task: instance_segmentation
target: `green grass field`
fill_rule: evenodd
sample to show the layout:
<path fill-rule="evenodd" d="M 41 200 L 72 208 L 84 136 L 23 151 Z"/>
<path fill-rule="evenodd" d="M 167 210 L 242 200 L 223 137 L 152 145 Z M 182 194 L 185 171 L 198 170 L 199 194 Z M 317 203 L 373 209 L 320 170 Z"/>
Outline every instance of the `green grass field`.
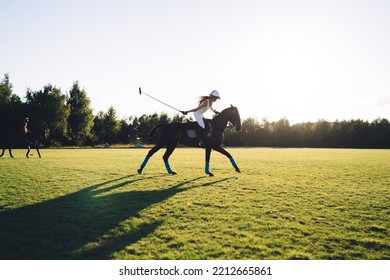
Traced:
<path fill-rule="evenodd" d="M 238 178 L 228 159 L 213 151 L 211 161 L 211 171 L 217 176 L 209 177 L 204 174 L 204 150 L 182 148 L 176 150 L 170 159 L 171 167 L 179 175 L 173 176 L 167 174 L 162 159 L 163 151 L 158 152 L 149 162 L 141 176 L 136 171 L 146 154 L 147 149 L 44 149 L 40 160 L 35 153 L 29 160 L 24 157 L 25 150 L 14 150 L 14 160 L 6 154 L 0 161 L 0 259 L 253 259 L 390 259 L 390 150 L 302 149 L 271 149 L 228 148 L 242 171 Z"/>

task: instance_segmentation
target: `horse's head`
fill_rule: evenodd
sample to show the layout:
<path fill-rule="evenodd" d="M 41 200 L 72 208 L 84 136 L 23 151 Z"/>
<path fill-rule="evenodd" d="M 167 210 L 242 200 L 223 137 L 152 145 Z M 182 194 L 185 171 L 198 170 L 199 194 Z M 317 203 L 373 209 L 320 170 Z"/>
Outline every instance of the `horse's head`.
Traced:
<path fill-rule="evenodd" d="M 236 131 L 240 131 L 241 129 L 241 120 L 239 112 L 237 108 L 232 105 L 230 105 L 232 106 L 226 109 L 228 112 L 228 118 L 227 116 L 228 121 L 232 123 L 235 128 Z"/>

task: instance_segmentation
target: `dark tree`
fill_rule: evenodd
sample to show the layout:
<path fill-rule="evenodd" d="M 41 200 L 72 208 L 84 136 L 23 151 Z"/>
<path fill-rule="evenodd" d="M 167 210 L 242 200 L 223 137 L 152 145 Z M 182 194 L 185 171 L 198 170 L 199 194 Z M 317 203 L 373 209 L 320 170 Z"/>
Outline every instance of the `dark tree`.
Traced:
<path fill-rule="evenodd" d="M 91 138 L 93 123 L 94 118 L 92 109 L 90 107 L 91 102 L 87 95 L 86 91 L 80 89 L 78 82 L 75 82 L 69 92 L 69 96 L 67 102 L 70 109 L 70 114 L 68 118 L 68 134 L 71 145 L 82 146 L 86 144 L 87 139 Z"/>

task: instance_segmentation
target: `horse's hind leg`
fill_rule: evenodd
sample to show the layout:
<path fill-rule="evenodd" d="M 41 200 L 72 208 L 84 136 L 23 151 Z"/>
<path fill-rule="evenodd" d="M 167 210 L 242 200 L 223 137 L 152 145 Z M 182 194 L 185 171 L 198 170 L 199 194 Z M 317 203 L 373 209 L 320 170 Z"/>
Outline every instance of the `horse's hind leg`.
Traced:
<path fill-rule="evenodd" d="M 28 146 L 28 151 L 27 149 L 26 157 L 29 158 L 29 154 L 31 150 L 30 146 Z"/>
<path fill-rule="evenodd" d="M 2 149 L 2 152 L 0 156 L 1 157 L 4 155 L 5 149 Z"/>
<path fill-rule="evenodd" d="M 12 153 L 12 150 L 15 144 L 15 142 L 11 142 L 11 143 L 8 149 L 9 150 L 9 154 L 11 158 L 15 158 L 14 157 Z"/>
<path fill-rule="evenodd" d="M 177 143 L 173 143 L 168 145 L 166 151 L 163 156 L 164 163 L 168 173 L 172 175 L 176 175 L 177 173 L 171 170 L 171 168 L 168 160 L 169 160 L 170 155 L 172 154 L 176 147 Z"/>
<path fill-rule="evenodd" d="M 159 150 L 163 147 L 162 146 L 161 144 L 158 144 L 155 146 L 150 150 L 149 151 L 141 165 L 139 169 L 137 170 L 138 174 L 141 174 L 146 165 L 150 158 L 151 157 Z"/>

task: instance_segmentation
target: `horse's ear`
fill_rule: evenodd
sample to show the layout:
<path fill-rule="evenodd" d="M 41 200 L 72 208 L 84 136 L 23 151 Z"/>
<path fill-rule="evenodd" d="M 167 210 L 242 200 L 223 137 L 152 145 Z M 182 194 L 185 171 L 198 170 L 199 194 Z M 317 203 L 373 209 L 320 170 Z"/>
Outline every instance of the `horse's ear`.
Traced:
<path fill-rule="evenodd" d="M 231 107 L 235 107 L 231 104 L 230 103 Z"/>

